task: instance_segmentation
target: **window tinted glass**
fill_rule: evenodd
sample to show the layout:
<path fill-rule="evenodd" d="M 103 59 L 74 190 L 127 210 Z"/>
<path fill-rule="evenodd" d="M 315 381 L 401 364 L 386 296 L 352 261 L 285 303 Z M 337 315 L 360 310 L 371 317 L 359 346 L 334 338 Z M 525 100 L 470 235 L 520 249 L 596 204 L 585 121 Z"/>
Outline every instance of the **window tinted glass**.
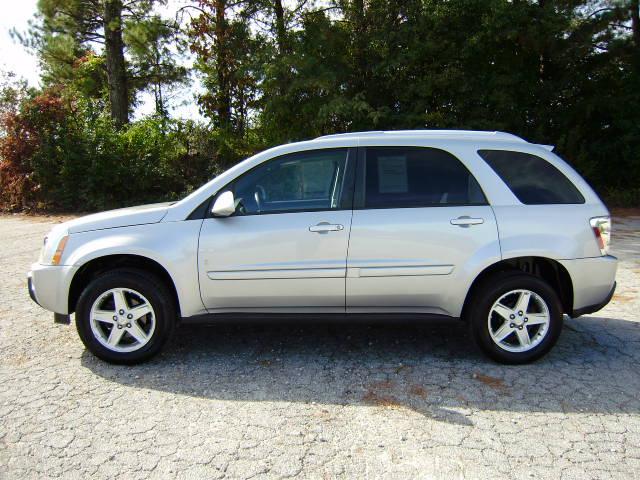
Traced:
<path fill-rule="evenodd" d="M 391 208 L 454 205 L 486 204 L 486 200 L 476 180 L 459 160 L 445 151 L 431 148 L 383 147 L 366 149 L 365 176 L 365 208 Z"/>
<path fill-rule="evenodd" d="M 526 153 L 509 151 L 489 150 L 479 150 L 479 154 L 492 168 L 508 186 L 521 203 L 530 205 L 541 204 L 571 204 L 584 203 L 584 198 L 574 185 L 557 168 L 538 156 Z"/>
<path fill-rule="evenodd" d="M 233 189 L 239 207 L 237 211 L 241 214 L 269 213 L 281 211 L 326 210 L 339 208 L 346 165 L 347 149 L 338 150 L 320 150 L 286 155 L 270 161 L 249 172 L 235 182 Z"/>

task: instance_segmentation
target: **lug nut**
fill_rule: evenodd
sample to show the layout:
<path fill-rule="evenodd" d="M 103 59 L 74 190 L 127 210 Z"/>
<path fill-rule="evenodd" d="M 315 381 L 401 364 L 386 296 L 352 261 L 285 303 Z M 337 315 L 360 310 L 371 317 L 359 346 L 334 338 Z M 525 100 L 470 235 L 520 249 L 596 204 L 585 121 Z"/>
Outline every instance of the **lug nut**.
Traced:
<path fill-rule="evenodd" d="M 519 326 L 518 329 L 521 330 L 523 329 L 523 326 Z"/>
<path fill-rule="evenodd" d="M 114 321 L 117 321 L 118 317 L 117 319 L 117 316 L 114 315 L 113 318 Z"/>
<path fill-rule="evenodd" d="M 122 325 L 118 324 L 117 327 L 118 329 L 122 329 L 123 328 Z"/>
<path fill-rule="evenodd" d="M 523 315 L 523 312 L 522 311 L 518 311 L 518 315 L 521 316 Z"/>
<path fill-rule="evenodd" d="M 510 323 L 510 328 L 514 328 L 515 326 L 515 324 L 514 323 Z"/>
<path fill-rule="evenodd" d="M 528 318 L 526 316 L 524 319 L 524 322 L 528 322 Z"/>
<path fill-rule="evenodd" d="M 515 319 L 515 315 L 513 314 L 511 314 L 510 317 L 510 319 Z"/>
<path fill-rule="evenodd" d="M 132 319 L 133 317 L 133 315 L 132 314 L 128 314 L 127 317 L 128 319 Z"/>
<path fill-rule="evenodd" d="M 131 326 L 131 323 L 127 323 L 126 326 L 127 328 L 131 328 L 132 324 Z"/>

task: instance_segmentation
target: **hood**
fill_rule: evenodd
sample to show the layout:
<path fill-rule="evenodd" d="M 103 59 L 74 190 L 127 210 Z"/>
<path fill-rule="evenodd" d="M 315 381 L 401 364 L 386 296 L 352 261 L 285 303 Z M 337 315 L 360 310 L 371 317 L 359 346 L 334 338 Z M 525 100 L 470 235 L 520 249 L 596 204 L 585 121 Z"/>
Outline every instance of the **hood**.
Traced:
<path fill-rule="evenodd" d="M 171 202 L 168 202 L 118 209 L 94 214 L 82 217 L 63 223 L 59 227 L 64 228 L 70 233 L 79 233 L 88 231 L 121 227 L 154 223 L 160 222 L 167 212 Z"/>

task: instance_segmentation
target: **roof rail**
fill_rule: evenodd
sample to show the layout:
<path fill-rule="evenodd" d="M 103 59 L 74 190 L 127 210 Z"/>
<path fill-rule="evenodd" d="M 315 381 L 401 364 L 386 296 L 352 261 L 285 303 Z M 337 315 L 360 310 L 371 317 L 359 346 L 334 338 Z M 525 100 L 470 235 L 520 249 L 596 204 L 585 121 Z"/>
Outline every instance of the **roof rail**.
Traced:
<path fill-rule="evenodd" d="M 315 140 L 335 138 L 343 138 L 366 137 L 387 135 L 392 136 L 412 136 L 429 138 L 448 137 L 462 138 L 491 139 L 509 141 L 514 141 L 528 143 L 523 139 L 513 134 L 496 131 L 451 130 L 395 130 L 393 131 L 375 131 L 355 132 L 334 134 L 317 137 Z"/>

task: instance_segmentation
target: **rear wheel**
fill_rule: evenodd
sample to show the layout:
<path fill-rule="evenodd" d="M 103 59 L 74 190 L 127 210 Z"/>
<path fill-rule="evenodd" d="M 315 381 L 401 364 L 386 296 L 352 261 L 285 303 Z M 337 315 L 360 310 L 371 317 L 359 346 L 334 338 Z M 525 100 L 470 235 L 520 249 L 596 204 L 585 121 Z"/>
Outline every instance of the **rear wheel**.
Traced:
<path fill-rule="evenodd" d="M 79 298 L 76 314 L 76 325 L 80 338 L 88 349 L 96 356 L 110 363 L 133 364 L 145 361 L 158 353 L 173 331 L 176 318 L 175 307 L 172 295 L 164 284 L 154 276 L 139 270 L 113 270 L 97 277 L 88 285 Z"/>
<path fill-rule="evenodd" d="M 495 275 L 483 282 L 473 298 L 468 314 L 474 339 L 481 349 L 489 356 L 498 362 L 510 364 L 520 364 L 536 360 L 545 354 L 555 345 L 561 332 L 563 320 L 560 300 L 554 290 L 543 280 L 538 277 L 521 273 L 506 272 Z"/>

